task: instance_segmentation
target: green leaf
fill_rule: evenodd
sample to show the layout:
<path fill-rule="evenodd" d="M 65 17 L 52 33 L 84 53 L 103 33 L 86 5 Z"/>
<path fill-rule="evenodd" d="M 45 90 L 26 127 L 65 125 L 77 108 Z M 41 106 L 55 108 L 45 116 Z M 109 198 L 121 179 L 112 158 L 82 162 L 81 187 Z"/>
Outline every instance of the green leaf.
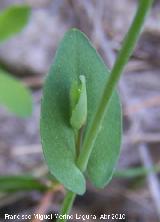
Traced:
<path fill-rule="evenodd" d="M 0 192 L 8 192 L 25 191 L 36 190 L 43 191 L 47 189 L 47 187 L 35 178 L 31 176 L 11 175 L 9 176 L 0 176 Z"/>
<path fill-rule="evenodd" d="M 81 82 L 79 86 L 77 82 L 75 84 L 75 81 L 72 87 L 71 85 L 71 91 L 70 95 L 71 103 L 71 117 L 70 122 L 73 129 L 78 130 L 85 124 L 87 117 L 87 98 L 86 87 L 85 76 L 82 75 L 79 77 Z"/>
<path fill-rule="evenodd" d="M 159 173 L 160 171 L 160 166 L 158 165 L 154 165 L 154 166 L 149 168 L 143 167 L 138 167 L 130 168 L 122 170 L 116 170 L 114 174 L 114 177 L 123 178 L 133 178 L 143 176 L 145 176 L 152 172 L 157 173 Z"/>
<path fill-rule="evenodd" d="M 22 30 L 27 23 L 29 19 L 30 13 L 31 10 L 29 6 L 25 5 L 14 5 L 0 12 L 0 41 L 3 41 L 14 35 Z"/>
<path fill-rule="evenodd" d="M 88 167 L 88 175 L 91 180 L 96 187 L 101 188 L 102 188 L 108 184 L 112 178 L 116 165 L 119 156 L 121 141 L 121 108 L 118 97 L 116 93 L 114 93 L 113 97 L 112 97 L 110 102 L 105 116 L 101 128 L 101 130 L 98 135 L 91 155 L 89 160 Z"/>
<path fill-rule="evenodd" d="M 66 33 L 58 49 L 53 63 L 44 85 L 41 112 L 41 135 L 42 145 L 46 161 L 51 172 L 64 186 L 75 193 L 82 194 L 85 190 L 85 181 L 82 174 L 76 165 L 76 156 L 74 136 L 74 131 L 71 126 L 70 121 L 70 90 L 74 82 L 78 82 L 81 75 L 84 75 L 86 80 L 87 98 L 87 121 L 84 136 L 84 140 L 87 132 L 90 128 L 91 123 L 96 112 L 100 99 L 102 95 L 105 83 L 109 74 L 108 70 L 94 48 L 93 48 L 85 35 L 76 29 L 73 29 Z M 116 162 L 118 158 L 120 146 L 121 128 L 121 116 L 119 100 L 117 95 L 115 92 L 114 95 L 110 102 L 103 125 L 97 139 L 93 152 L 89 161 L 88 170 L 88 175 L 94 184 L 101 187 L 107 183 L 111 177 Z M 75 100 L 79 97 L 75 94 Z"/>
<path fill-rule="evenodd" d="M 10 111 L 16 114 L 17 116 L 26 117 L 32 114 L 32 97 L 30 92 L 26 87 L 22 85 L 22 83 L 11 76 L 5 71 L 4 71 L 0 69 L 0 105 L 5 105 L 9 110 Z"/>

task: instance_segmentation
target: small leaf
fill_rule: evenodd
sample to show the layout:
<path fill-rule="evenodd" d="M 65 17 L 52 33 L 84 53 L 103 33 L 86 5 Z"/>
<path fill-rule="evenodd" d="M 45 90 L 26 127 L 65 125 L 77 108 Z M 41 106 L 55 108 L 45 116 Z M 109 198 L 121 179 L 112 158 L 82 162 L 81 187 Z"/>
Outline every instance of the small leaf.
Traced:
<path fill-rule="evenodd" d="M 14 35 L 22 30 L 27 23 L 29 19 L 30 13 L 31 10 L 29 6 L 25 5 L 15 5 L 10 7 L 0 12 L 0 41 L 3 41 Z"/>
<path fill-rule="evenodd" d="M 8 192 L 25 191 L 36 190 L 43 191 L 47 189 L 47 187 L 35 178 L 31 176 L 12 175 L 11 175 L 9 176 L 0 176 L 0 192 Z"/>
<path fill-rule="evenodd" d="M 81 75 L 80 74 L 80 78 L 79 76 L 81 82 L 78 86 L 78 84 L 74 82 L 74 84 L 71 88 L 70 99 L 71 97 L 71 117 L 70 121 L 72 128 L 78 130 L 85 124 L 87 117 L 87 98 L 86 87 L 85 76 Z"/>
<path fill-rule="evenodd" d="M 9 110 L 17 115 L 22 117 L 26 117 L 30 115 L 32 112 L 32 97 L 30 91 L 24 86 L 23 86 L 21 82 L 15 79 L 7 73 L 7 72 L 0 69 L 0 105 L 5 105 Z"/>

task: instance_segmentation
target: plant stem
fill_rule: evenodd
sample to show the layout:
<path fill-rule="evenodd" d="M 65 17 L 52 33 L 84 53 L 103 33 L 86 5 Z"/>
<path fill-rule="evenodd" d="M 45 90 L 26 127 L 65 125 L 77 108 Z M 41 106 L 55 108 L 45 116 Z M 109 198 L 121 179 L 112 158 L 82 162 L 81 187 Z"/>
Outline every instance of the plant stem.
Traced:
<path fill-rule="evenodd" d="M 153 1 L 154 0 L 139 0 L 139 4 L 135 17 L 122 45 L 122 47 L 118 55 L 108 80 L 105 86 L 104 92 L 92 124 L 84 142 L 79 157 L 77 161 L 77 165 L 83 173 L 86 170 L 89 158 L 92 151 L 95 140 L 98 133 L 105 114 L 108 105 L 111 97 L 118 81 L 123 71 L 125 66 L 129 59 L 135 47 L 136 43 L 138 39 L 146 17 L 152 5 Z M 73 203 L 76 196 L 76 194 L 72 192 L 69 191 L 65 197 L 61 211 L 61 215 L 67 214 L 69 213 Z M 63 219 L 58 219 L 57 222 L 64 222 L 67 220 Z"/>
<path fill-rule="evenodd" d="M 67 193 L 63 202 L 63 204 L 59 215 L 61 216 L 66 215 L 68 215 L 71 209 L 76 196 L 76 194 L 70 191 L 67 192 L 69 193 Z M 58 222 L 65 222 L 66 220 L 67 219 L 62 219 L 58 218 L 57 221 Z"/>
<path fill-rule="evenodd" d="M 76 158 L 78 158 L 80 153 L 81 143 L 82 143 L 83 133 L 84 127 L 81 127 L 78 132 L 76 136 L 75 135 L 76 145 Z"/>
<path fill-rule="evenodd" d="M 100 129 L 101 124 L 103 120 L 108 105 L 111 97 L 118 81 L 123 71 L 125 66 L 129 59 L 135 47 L 137 41 L 141 32 L 145 19 L 152 5 L 153 1 L 154 0 L 139 0 L 139 5 L 131 26 L 126 36 L 122 45 L 122 47 L 117 57 L 117 58 L 105 87 L 102 97 L 93 121 L 89 131 L 88 132 L 85 138 L 85 140 L 82 146 L 82 148 L 77 164 L 81 171 L 83 172 L 86 170 L 89 158 L 93 148 L 94 143 Z"/>
<path fill-rule="evenodd" d="M 60 217 L 64 215 L 68 215 L 69 214 L 71 209 L 76 196 L 76 194 L 70 191 L 68 191 L 63 202 L 63 204 L 59 215 Z M 83 127 L 80 129 L 79 130 L 76 136 L 75 135 L 76 145 L 76 157 L 77 159 L 80 153 L 81 144 L 83 133 Z M 58 222 L 64 222 L 67 220 L 65 219 L 58 218 L 57 221 Z"/>

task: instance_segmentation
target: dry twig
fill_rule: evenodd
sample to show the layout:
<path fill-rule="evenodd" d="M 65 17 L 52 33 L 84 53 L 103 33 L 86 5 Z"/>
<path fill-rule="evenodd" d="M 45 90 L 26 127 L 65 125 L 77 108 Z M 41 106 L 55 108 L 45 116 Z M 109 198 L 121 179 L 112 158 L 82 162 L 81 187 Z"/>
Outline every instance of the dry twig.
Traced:
<path fill-rule="evenodd" d="M 55 186 L 51 189 L 46 192 L 42 198 L 36 211 L 35 214 L 36 215 L 41 214 L 39 215 L 44 215 L 46 213 L 52 202 L 52 200 L 54 196 L 58 191 L 59 193 L 59 191 L 64 193 L 64 187 L 61 185 L 59 184 Z M 32 221 L 33 222 L 41 222 L 41 220 L 39 219 L 34 218 Z"/>

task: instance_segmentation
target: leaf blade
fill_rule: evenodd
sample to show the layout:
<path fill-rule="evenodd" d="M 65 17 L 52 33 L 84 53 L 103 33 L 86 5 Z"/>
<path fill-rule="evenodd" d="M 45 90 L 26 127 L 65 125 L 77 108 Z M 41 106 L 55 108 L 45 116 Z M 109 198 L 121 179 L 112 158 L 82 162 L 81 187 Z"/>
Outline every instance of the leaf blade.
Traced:
<path fill-rule="evenodd" d="M 21 117 L 27 117 L 31 115 L 32 111 L 32 97 L 30 92 L 22 83 L 11 76 L 5 71 L 1 69 L 0 70 L 0 105 L 2 105 L 6 106 L 9 110 L 10 111 L 17 115 Z"/>
<path fill-rule="evenodd" d="M 62 46 L 58 49 L 56 57 L 45 82 L 43 91 L 43 95 L 41 105 L 41 118 L 40 122 L 41 140 L 45 159 L 48 165 L 50 171 L 65 187 L 74 192 L 82 195 L 85 191 L 85 180 L 83 175 L 77 167 L 75 163 L 75 147 L 74 134 L 73 130 L 70 125 L 69 120 L 70 109 L 69 104 L 69 96 L 70 82 L 68 77 L 65 73 L 65 69 L 60 69 L 61 65 L 61 58 L 64 50 L 60 48 L 64 45 L 62 41 Z"/>
<path fill-rule="evenodd" d="M 8 192 L 25 191 L 36 190 L 43 191 L 47 189 L 47 188 L 48 187 L 43 184 L 37 179 L 31 176 L 17 175 L 9 175 L 5 176 L 0 176 L 0 192 Z"/>
<path fill-rule="evenodd" d="M 14 5 L 12 6 L 7 8 L 0 12 L 0 42 L 5 40 L 11 37 L 22 30 L 27 23 L 29 19 L 30 13 L 31 10 L 29 6 L 25 5 Z"/>
<path fill-rule="evenodd" d="M 105 116 L 103 122 L 102 128 L 97 137 L 96 141 L 94 145 L 93 151 L 90 157 L 88 165 L 88 175 L 90 179 L 96 187 L 101 188 L 105 187 L 110 181 L 112 179 L 118 158 L 119 157 L 121 141 L 121 133 L 122 129 L 121 124 L 122 126 L 121 119 L 121 107 L 119 101 L 118 96 L 115 92 L 109 104 L 109 105 Z"/>

